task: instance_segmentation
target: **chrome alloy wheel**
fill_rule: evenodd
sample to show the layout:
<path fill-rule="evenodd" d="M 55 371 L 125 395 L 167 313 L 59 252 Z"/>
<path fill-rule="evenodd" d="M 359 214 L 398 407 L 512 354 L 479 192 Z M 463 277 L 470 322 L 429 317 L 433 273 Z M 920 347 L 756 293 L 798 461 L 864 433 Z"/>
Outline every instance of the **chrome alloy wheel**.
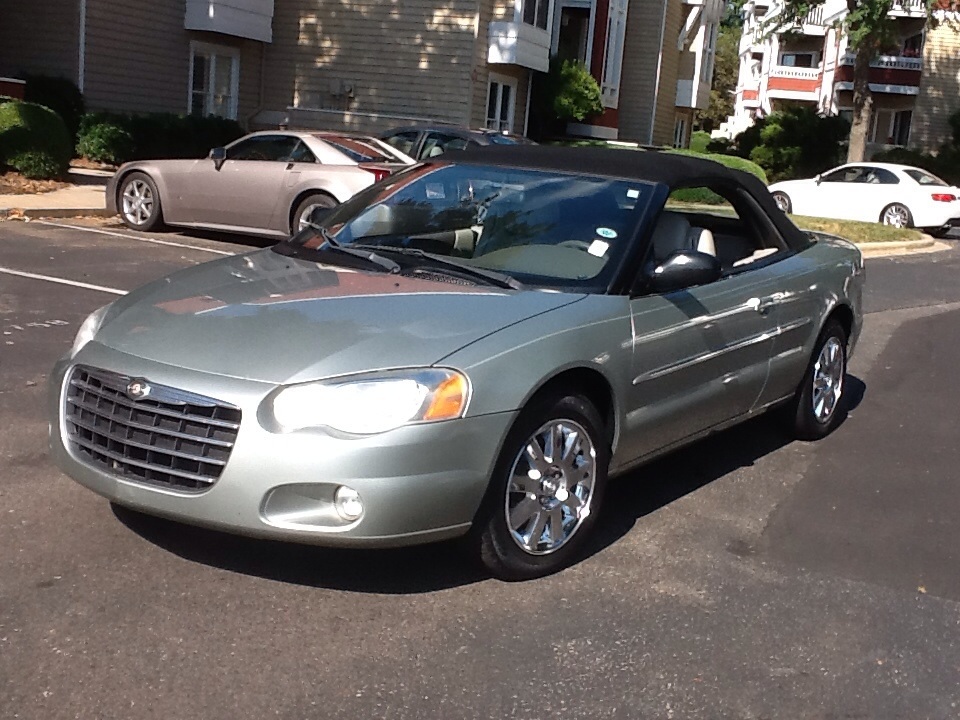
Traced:
<path fill-rule="evenodd" d="M 310 226 L 309 218 L 314 210 L 329 207 L 329 206 L 318 203 L 314 203 L 306 206 L 302 211 L 296 224 L 296 232 L 302 231 Z"/>
<path fill-rule="evenodd" d="M 122 211 L 125 218 L 134 225 L 143 225 L 149 221 L 154 211 L 154 198 L 152 190 L 144 180 L 134 179 L 125 186 L 122 198 Z"/>
<path fill-rule="evenodd" d="M 507 526 L 515 543 L 525 552 L 534 555 L 545 555 L 555 552 L 571 539 L 590 513 L 596 474 L 596 452 L 590 436 L 580 424 L 567 419 L 555 419 L 545 424 L 530 437 L 513 463 L 504 509 Z"/>
<path fill-rule="evenodd" d="M 784 194 L 776 191 L 773 195 L 773 199 L 778 209 L 785 213 L 789 213 L 790 209 L 790 199 Z"/>
<path fill-rule="evenodd" d="M 830 337 L 823 346 L 813 368 L 813 379 L 812 406 L 814 416 L 819 423 L 824 424 L 829 422 L 835 412 L 842 394 L 845 369 L 845 362 L 844 351 L 840 340 L 836 337 Z"/>
<path fill-rule="evenodd" d="M 908 209 L 901 205 L 895 204 L 887 207 L 882 216 L 882 223 L 885 225 L 900 228 L 905 228 L 909 227 L 910 221 L 910 214 Z"/>

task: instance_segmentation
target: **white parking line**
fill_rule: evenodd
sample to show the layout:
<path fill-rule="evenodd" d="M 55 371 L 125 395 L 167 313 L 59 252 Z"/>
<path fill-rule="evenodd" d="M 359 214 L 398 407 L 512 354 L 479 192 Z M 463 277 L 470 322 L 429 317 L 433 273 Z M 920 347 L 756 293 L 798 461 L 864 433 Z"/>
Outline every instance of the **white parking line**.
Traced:
<path fill-rule="evenodd" d="M 89 232 L 110 236 L 118 237 L 130 240 L 168 246 L 188 249 L 226 256 L 231 256 L 236 253 L 220 250 L 196 246 L 188 244 L 150 238 L 134 236 L 122 233 L 104 230 L 99 229 L 40 220 L 36 220 L 35 223 L 50 226 Z"/>
<path fill-rule="evenodd" d="M 4 267 L 0 267 L 0 273 L 32 279 L 40 280 L 113 294 L 122 296 L 128 293 L 123 290 L 102 286 L 51 276 L 36 274 L 12 269 Z"/>

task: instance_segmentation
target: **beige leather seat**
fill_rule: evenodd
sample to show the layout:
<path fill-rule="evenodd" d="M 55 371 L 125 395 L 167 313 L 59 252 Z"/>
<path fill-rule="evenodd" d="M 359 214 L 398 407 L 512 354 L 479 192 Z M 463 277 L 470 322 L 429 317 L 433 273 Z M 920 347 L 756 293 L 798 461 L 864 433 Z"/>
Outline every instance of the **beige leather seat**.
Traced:
<path fill-rule="evenodd" d="M 717 255 L 713 233 L 709 229 L 693 227 L 691 230 L 696 241 L 693 246 L 696 251 L 716 257 Z"/>

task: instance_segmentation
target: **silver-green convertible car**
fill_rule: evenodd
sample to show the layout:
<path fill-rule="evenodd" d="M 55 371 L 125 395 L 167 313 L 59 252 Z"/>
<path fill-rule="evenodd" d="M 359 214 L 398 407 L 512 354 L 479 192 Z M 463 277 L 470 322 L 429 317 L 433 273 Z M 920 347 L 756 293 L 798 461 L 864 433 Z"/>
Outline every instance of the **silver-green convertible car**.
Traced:
<path fill-rule="evenodd" d="M 51 385 L 52 454 L 64 472 L 111 501 L 147 513 L 246 535 L 335 546 L 395 546 L 464 536 L 468 549 L 497 577 L 520 580 L 552 572 L 574 560 L 597 521 L 607 479 L 698 438 L 774 408 L 802 439 L 816 439 L 830 432 L 842 415 L 846 363 L 860 333 L 864 265 L 858 249 L 840 238 L 802 233 L 780 212 L 759 180 L 708 161 L 656 152 L 528 146 L 450 153 L 387 178 L 336 208 L 313 212 L 308 228 L 274 247 L 205 264 L 162 278 L 93 313 L 81 327 L 71 352 L 57 364 Z"/>

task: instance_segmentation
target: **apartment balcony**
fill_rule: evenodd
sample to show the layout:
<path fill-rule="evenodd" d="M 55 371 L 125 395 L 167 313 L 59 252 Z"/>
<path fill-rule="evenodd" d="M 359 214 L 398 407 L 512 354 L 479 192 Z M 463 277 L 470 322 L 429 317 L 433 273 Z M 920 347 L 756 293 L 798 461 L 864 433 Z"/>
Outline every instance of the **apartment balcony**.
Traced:
<path fill-rule="evenodd" d="M 274 7 L 274 0 L 186 0 L 184 23 L 184 29 L 212 32 L 264 42 L 272 42 L 272 23 Z"/>
<path fill-rule="evenodd" d="M 549 33 L 542 29 L 523 22 L 494 21 L 489 23 L 488 32 L 488 63 L 492 65 L 502 64 L 515 65 L 534 70 L 544 72 L 548 70 L 551 41 Z"/>
<path fill-rule="evenodd" d="M 799 67 L 776 66 L 770 71 L 767 83 L 767 95 L 772 98 L 817 101 L 819 97 L 822 75 L 822 67 L 807 68 Z"/>
<path fill-rule="evenodd" d="M 922 74 L 923 62 L 921 57 L 882 55 L 875 58 L 870 64 L 869 86 L 872 91 L 896 94 L 918 95 Z M 848 90 L 853 88 L 855 55 L 847 52 L 840 59 L 835 75 L 835 86 L 841 90 Z"/>
<path fill-rule="evenodd" d="M 743 107 L 750 108 L 755 108 L 760 106 L 760 88 L 759 81 L 746 84 L 738 89 L 738 93 L 740 98 L 740 103 Z"/>
<path fill-rule="evenodd" d="M 926 18 L 927 10 L 927 0 L 902 0 L 902 3 L 895 3 L 888 13 L 888 17 L 897 17 Z"/>
<path fill-rule="evenodd" d="M 710 90 L 710 83 L 701 82 L 699 79 L 678 79 L 676 89 L 676 100 L 675 105 L 678 107 L 705 110 L 709 106 Z"/>

